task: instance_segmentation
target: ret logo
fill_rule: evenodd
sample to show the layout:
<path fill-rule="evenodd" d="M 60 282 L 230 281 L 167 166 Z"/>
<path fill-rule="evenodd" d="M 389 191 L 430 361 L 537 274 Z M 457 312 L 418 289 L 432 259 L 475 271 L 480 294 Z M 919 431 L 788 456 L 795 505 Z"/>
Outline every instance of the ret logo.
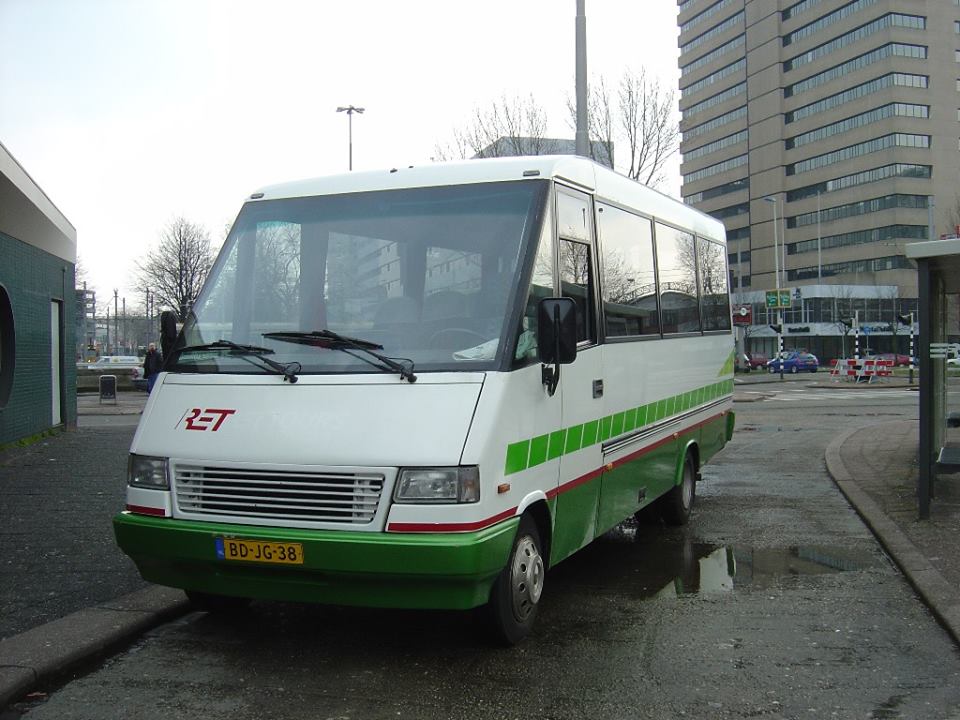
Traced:
<path fill-rule="evenodd" d="M 203 431 L 210 431 L 215 432 L 219 430 L 227 418 L 237 412 L 235 409 L 226 409 L 208 408 L 204 409 L 194 408 L 186 411 L 180 422 L 186 421 L 184 426 L 186 430 Z"/>

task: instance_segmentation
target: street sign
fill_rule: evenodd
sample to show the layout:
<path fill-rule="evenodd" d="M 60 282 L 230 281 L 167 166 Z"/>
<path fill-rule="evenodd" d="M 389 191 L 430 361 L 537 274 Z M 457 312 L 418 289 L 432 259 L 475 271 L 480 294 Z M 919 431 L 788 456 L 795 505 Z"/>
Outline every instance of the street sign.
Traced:
<path fill-rule="evenodd" d="M 792 289 L 781 289 L 779 290 L 769 290 L 765 292 L 766 302 L 767 309 L 775 309 L 788 308 L 792 307 Z"/>
<path fill-rule="evenodd" d="M 733 325 L 743 325 L 747 326 L 753 324 L 752 313 L 752 304 L 739 304 L 733 306 Z"/>

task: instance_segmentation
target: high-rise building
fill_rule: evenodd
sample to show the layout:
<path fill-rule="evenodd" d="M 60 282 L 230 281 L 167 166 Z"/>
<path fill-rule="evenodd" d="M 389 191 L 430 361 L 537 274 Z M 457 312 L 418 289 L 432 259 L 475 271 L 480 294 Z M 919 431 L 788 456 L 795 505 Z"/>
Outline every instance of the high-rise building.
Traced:
<path fill-rule="evenodd" d="M 960 0 L 683 0 L 679 2 L 682 195 L 686 202 L 724 221 L 728 231 L 733 300 L 753 304 L 754 337 L 766 351 L 772 349 L 774 311 L 766 312 L 763 291 L 789 287 L 793 301 L 782 317 L 788 346 L 817 348 L 830 357 L 849 354 L 843 318 L 856 317 L 876 350 L 902 349 L 907 332 L 895 319 L 916 310 L 916 271 L 903 252 L 906 243 L 955 234 L 960 211 Z"/>

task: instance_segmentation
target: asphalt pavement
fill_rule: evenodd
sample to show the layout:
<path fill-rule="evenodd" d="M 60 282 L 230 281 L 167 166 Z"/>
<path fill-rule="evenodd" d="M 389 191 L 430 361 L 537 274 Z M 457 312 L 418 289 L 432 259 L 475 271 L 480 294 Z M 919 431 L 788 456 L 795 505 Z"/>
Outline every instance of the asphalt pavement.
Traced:
<path fill-rule="evenodd" d="M 122 506 L 127 451 L 146 396 L 142 393 L 120 393 L 116 403 L 100 402 L 96 395 L 78 398 L 78 430 L 54 435 L 30 446 L 0 454 L 0 712 L 10 702 L 51 687 L 132 642 L 145 631 L 189 610 L 182 593 L 142 582 L 133 565 L 114 545 L 110 518 Z M 960 646 L 960 477 L 941 477 L 928 521 L 917 520 L 915 493 L 917 472 L 918 429 L 916 421 L 884 421 L 839 435 L 826 450 L 826 465 L 835 482 L 949 634 Z M 734 402 L 755 401 L 757 386 L 781 382 L 778 375 L 737 375 Z M 904 388 L 905 378 L 866 385 L 833 381 L 823 375 L 786 380 L 824 388 Z M 751 396 L 736 390 L 751 385 Z"/>

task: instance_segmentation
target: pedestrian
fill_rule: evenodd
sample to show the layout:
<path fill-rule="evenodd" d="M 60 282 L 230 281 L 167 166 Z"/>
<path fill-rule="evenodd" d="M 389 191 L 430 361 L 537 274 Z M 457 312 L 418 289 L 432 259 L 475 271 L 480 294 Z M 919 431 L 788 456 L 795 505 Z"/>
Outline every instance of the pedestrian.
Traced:
<path fill-rule="evenodd" d="M 150 342 L 143 362 L 144 375 L 147 381 L 147 385 L 148 393 L 151 393 L 157 377 L 162 368 L 162 355 L 157 351 L 155 343 Z"/>

